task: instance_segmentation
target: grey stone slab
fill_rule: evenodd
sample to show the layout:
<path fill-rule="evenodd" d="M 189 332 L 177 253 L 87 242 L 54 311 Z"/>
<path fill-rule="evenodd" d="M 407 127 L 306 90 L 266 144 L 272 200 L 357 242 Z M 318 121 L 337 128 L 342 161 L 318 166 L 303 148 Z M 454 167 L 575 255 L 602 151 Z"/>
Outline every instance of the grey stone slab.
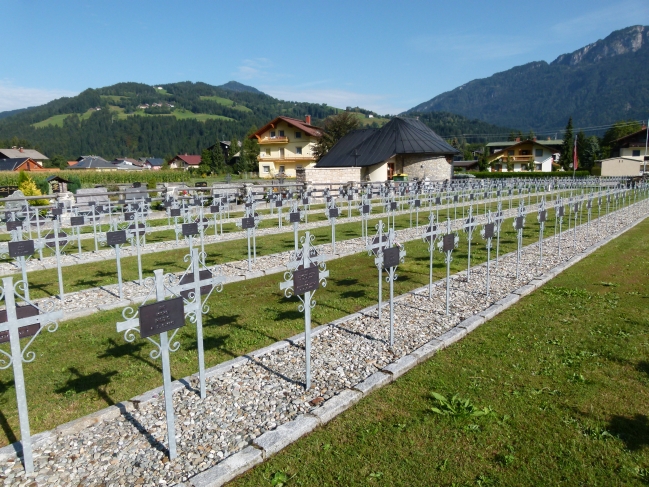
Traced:
<path fill-rule="evenodd" d="M 355 404 L 364 396 L 360 391 L 346 389 L 328 400 L 321 406 L 311 411 L 310 414 L 318 418 L 321 424 L 325 424 L 335 417 Z"/>
<path fill-rule="evenodd" d="M 100 311 L 112 310 L 117 308 L 129 306 L 132 302 L 129 300 L 125 299 L 123 300 L 119 300 L 112 303 L 102 304 L 97 307 Z"/>
<path fill-rule="evenodd" d="M 217 365 L 209 368 L 205 370 L 205 377 L 212 377 L 221 375 L 229 371 L 234 368 L 249 362 L 248 358 L 244 356 L 240 356 Z M 194 376 L 198 376 L 198 374 L 194 374 Z"/>
<path fill-rule="evenodd" d="M 294 420 L 279 426 L 275 430 L 266 432 L 254 440 L 253 444 L 264 451 L 264 458 L 267 458 L 275 454 L 301 437 L 309 433 L 318 426 L 319 421 L 316 417 L 309 415 L 300 415 Z"/>
<path fill-rule="evenodd" d="M 535 279 L 530 282 L 530 285 L 534 286 L 537 289 L 543 286 L 547 281 L 545 281 L 541 279 Z"/>
<path fill-rule="evenodd" d="M 483 311 L 479 313 L 479 315 L 484 317 L 487 321 L 495 316 L 502 310 L 501 306 L 497 304 L 494 304 L 489 307 Z"/>
<path fill-rule="evenodd" d="M 354 389 L 357 390 L 365 396 L 377 389 L 387 384 L 393 380 L 393 375 L 378 371 L 368 377 L 363 381 L 354 386 Z"/>
<path fill-rule="evenodd" d="M 521 287 L 517 289 L 511 293 L 516 294 L 522 297 L 527 295 L 534 291 L 537 287 L 532 284 L 528 284 Z"/>
<path fill-rule="evenodd" d="M 226 279 L 226 283 L 231 283 L 243 281 L 247 278 L 246 277 L 245 275 L 238 275 L 236 276 L 227 276 Z"/>
<path fill-rule="evenodd" d="M 415 350 L 410 354 L 420 363 L 428 359 L 440 350 L 444 348 L 444 344 L 441 340 L 434 339 Z"/>
<path fill-rule="evenodd" d="M 467 332 L 471 332 L 486 321 L 486 317 L 479 315 L 473 315 L 463 321 L 456 326 L 463 328 L 467 330 Z"/>
<path fill-rule="evenodd" d="M 405 355 L 396 361 L 386 366 L 382 370 L 393 375 L 393 379 L 399 377 L 417 365 L 418 361 L 417 358 L 411 355 Z"/>
<path fill-rule="evenodd" d="M 262 277 L 265 275 L 263 270 L 258 270 L 260 271 L 253 271 L 247 272 L 243 275 L 245 275 L 245 279 L 252 279 L 260 277 Z"/>
<path fill-rule="evenodd" d="M 280 265 L 282 266 L 278 266 L 267 269 L 263 272 L 267 275 L 275 274 L 283 272 L 287 270 L 287 267 L 284 265 Z"/>
<path fill-rule="evenodd" d="M 88 308 L 68 312 L 64 312 L 64 320 L 70 320 L 82 317 L 88 316 L 96 312 L 96 309 Z"/>
<path fill-rule="evenodd" d="M 215 466 L 195 476 L 188 481 L 194 487 L 219 487 L 245 472 L 263 461 L 262 451 L 250 446 L 227 458 Z"/>
<path fill-rule="evenodd" d="M 508 295 L 501 299 L 494 304 L 496 304 L 501 306 L 503 310 L 508 308 L 520 300 L 520 295 L 516 294 L 508 294 Z"/>
<path fill-rule="evenodd" d="M 444 347 L 447 347 L 464 337 L 467 333 L 467 330 L 464 328 L 454 327 L 442 335 L 438 337 L 438 341 L 439 340 L 444 343 Z"/>
<path fill-rule="evenodd" d="M 251 352 L 246 355 L 250 357 L 256 358 L 273 352 L 274 351 L 282 349 L 290 345 L 288 341 L 283 340 L 274 343 L 268 346 Z"/>

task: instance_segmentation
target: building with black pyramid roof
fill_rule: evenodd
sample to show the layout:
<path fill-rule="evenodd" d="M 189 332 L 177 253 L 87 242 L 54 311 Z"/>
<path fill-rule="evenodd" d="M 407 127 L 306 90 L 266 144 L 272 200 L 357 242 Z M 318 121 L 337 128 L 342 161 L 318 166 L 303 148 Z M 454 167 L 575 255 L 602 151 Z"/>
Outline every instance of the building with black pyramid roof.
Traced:
<path fill-rule="evenodd" d="M 395 117 L 379 129 L 364 129 L 351 132 L 344 137 L 324 156 L 316 163 L 316 168 L 345 168 L 354 167 L 361 168 L 361 180 L 384 181 L 396 174 L 407 174 L 410 179 L 416 178 L 436 180 L 451 179 L 453 156 L 460 153 L 418 119 L 399 117 Z"/>

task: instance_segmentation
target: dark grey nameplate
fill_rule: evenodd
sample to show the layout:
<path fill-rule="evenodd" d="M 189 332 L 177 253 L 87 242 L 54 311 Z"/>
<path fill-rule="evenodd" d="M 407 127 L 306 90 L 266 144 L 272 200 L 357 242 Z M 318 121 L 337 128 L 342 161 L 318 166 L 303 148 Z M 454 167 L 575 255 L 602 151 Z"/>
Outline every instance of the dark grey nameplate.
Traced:
<path fill-rule="evenodd" d="M 483 198 L 486 199 L 488 198 L 488 194 L 486 191 L 483 195 Z"/>
<path fill-rule="evenodd" d="M 547 210 L 541 210 L 543 211 L 539 211 L 538 220 L 541 224 L 542 223 L 546 222 L 547 216 Z"/>
<path fill-rule="evenodd" d="M 393 248 L 388 248 L 383 251 L 383 264 L 384 268 L 392 268 L 398 266 L 400 257 L 399 254 L 399 247 L 391 247 Z"/>
<path fill-rule="evenodd" d="M 564 215 L 564 208 L 563 206 L 559 206 L 556 211 L 557 215 L 555 216 L 559 217 L 563 217 Z"/>
<path fill-rule="evenodd" d="M 248 217 L 246 218 L 242 218 L 242 226 L 241 224 L 242 229 L 246 230 L 247 229 L 251 229 L 255 228 L 255 222 L 254 217 Z"/>
<path fill-rule="evenodd" d="M 7 231 L 17 230 L 18 228 L 22 228 L 22 221 L 8 221 L 6 225 L 7 227 Z"/>
<path fill-rule="evenodd" d="M 96 204 L 96 202 L 95 201 L 92 201 L 88 202 L 88 205 L 91 206 L 95 206 Z"/>
<path fill-rule="evenodd" d="M 351 194 L 347 196 L 347 200 L 349 201 L 353 201 L 354 199 L 354 198 L 353 194 Z"/>
<path fill-rule="evenodd" d="M 475 197 L 473 193 L 472 192 L 469 196 L 470 201 L 471 200 L 474 200 Z"/>
<path fill-rule="evenodd" d="M 302 201 L 302 205 L 308 205 L 309 203 L 309 202 L 308 198 L 303 198 Z"/>
<path fill-rule="evenodd" d="M 85 224 L 84 217 L 82 216 L 79 216 L 75 217 L 71 217 L 70 220 L 71 226 L 82 226 Z"/>
<path fill-rule="evenodd" d="M 99 205 L 95 206 L 95 212 L 98 213 L 104 213 L 106 210 L 104 206 L 102 205 Z"/>
<path fill-rule="evenodd" d="M 134 234 L 141 235 L 145 234 L 146 228 L 146 227 L 144 223 L 138 223 L 137 226 L 134 224 L 129 225 L 128 230 Z"/>
<path fill-rule="evenodd" d="M 25 257 L 29 256 L 33 254 L 35 249 L 34 246 L 34 240 L 22 240 L 24 241 L 9 242 L 8 244 L 9 254 L 11 258 Z"/>
<path fill-rule="evenodd" d="M 577 203 L 576 202 L 573 206 L 573 212 L 575 212 L 575 213 L 579 211 L 579 204 Z"/>
<path fill-rule="evenodd" d="M 140 306 L 139 312 L 140 336 L 144 338 L 179 328 L 185 325 L 184 309 L 182 296 L 165 301 L 157 302 L 148 305 Z"/>
<path fill-rule="evenodd" d="M 489 239 L 494 237 L 495 224 L 493 223 L 486 223 L 484 227 L 484 237 L 485 239 Z"/>
<path fill-rule="evenodd" d="M 179 208 L 173 209 L 174 208 L 170 209 L 170 216 L 173 217 L 180 217 L 181 215 L 181 211 Z"/>
<path fill-rule="evenodd" d="M 319 268 L 315 265 L 310 267 L 297 270 L 293 272 L 294 293 L 297 295 L 302 295 L 310 291 L 316 291 L 319 287 Z"/>
<path fill-rule="evenodd" d="M 50 231 L 45 237 L 45 243 L 47 247 L 54 248 L 56 245 L 55 233 Z M 67 239 L 66 241 L 67 234 L 62 231 L 58 231 L 58 238 L 59 246 L 63 246 L 67 244 Z"/>
<path fill-rule="evenodd" d="M 395 202 L 391 202 L 390 205 L 390 210 L 392 211 L 396 211 L 397 209 L 397 203 Z"/>
<path fill-rule="evenodd" d="M 592 201 L 589 200 L 587 203 L 587 209 L 591 209 L 592 207 Z"/>
<path fill-rule="evenodd" d="M 275 207 L 277 208 L 281 208 L 283 206 L 283 202 L 282 200 L 279 200 L 275 201 Z"/>
<path fill-rule="evenodd" d="M 376 247 L 379 242 L 379 237 L 377 236 L 373 238 L 372 245 L 373 248 L 372 251 L 375 256 L 378 255 L 379 249 L 377 248 Z M 388 240 L 387 235 L 382 235 L 381 238 L 381 242 L 380 249 L 384 249 L 386 247 L 387 243 Z"/>
<path fill-rule="evenodd" d="M 300 213 L 298 212 L 291 212 L 289 215 L 289 219 L 290 223 L 299 223 L 301 219 L 300 217 Z"/>
<path fill-rule="evenodd" d="M 135 217 L 135 213 L 133 212 L 126 212 L 128 213 L 124 213 L 124 220 L 126 221 L 130 221 L 134 220 Z"/>
<path fill-rule="evenodd" d="M 448 234 L 443 237 L 443 250 L 444 252 L 448 252 L 454 250 L 455 246 L 455 234 Z"/>
<path fill-rule="evenodd" d="M 61 208 L 52 208 L 51 212 L 53 216 L 61 216 L 63 213 L 63 209 Z"/>
<path fill-rule="evenodd" d="M 245 207 L 247 208 L 251 208 L 252 207 L 252 203 L 245 203 Z"/>
<path fill-rule="evenodd" d="M 182 234 L 183 236 L 187 236 L 194 235 L 199 233 L 198 227 L 198 223 L 196 222 L 192 222 L 194 223 L 190 223 L 182 224 Z"/>
<path fill-rule="evenodd" d="M 524 227 L 524 217 L 520 216 L 515 218 L 515 229 L 518 230 L 522 230 Z"/>
<path fill-rule="evenodd" d="M 326 202 L 330 202 L 332 201 L 332 197 L 330 196 L 326 196 Z"/>
<path fill-rule="evenodd" d="M 205 269 L 199 271 L 199 281 L 207 280 L 212 278 L 212 274 L 209 270 Z M 193 272 L 182 277 L 179 284 L 184 285 L 182 284 L 194 283 L 194 276 Z M 211 284 L 207 284 L 200 287 L 200 295 L 207 295 L 211 290 L 213 286 Z M 189 299 L 189 294 L 194 292 L 193 288 L 192 290 L 181 291 L 180 295 L 186 299 Z"/>
<path fill-rule="evenodd" d="M 370 205 L 363 205 L 362 208 L 362 213 L 365 214 L 370 214 L 371 209 Z"/>
<path fill-rule="evenodd" d="M 219 213 L 220 213 L 220 205 L 212 205 L 214 206 L 210 206 L 210 211 L 212 214 Z"/>
<path fill-rule="evenodd" d="M 126 231 L 122 230 L 120 231 L 107 232 L 106 237 L 107 235 L 107 244 L 111 246 L 126 244 Z"/>
<path fill-rule="evenodd" d="M 414 201 L 414 207 L 416 208 L 420 208 L 421 206 L 421 200 L 417 199 L 415 200 Z"/>
<path fill-rule="evenodd" d="M 441 204 L 441 199 L 440 197 L 436 197 L 435 200 L 435 204 L 437 205 Z"/>
<path fill-rule="evenodd" d="M 458 202 L 459 201 L 459 197 L 458 195 L 454 195 L 453 200 L 454 202 Z"/>
<path fill-rule="evenodd" d="M 336 218 L 339 216 L 339 212 L 338 208 L 330 208 L 328 211 L 329 218 Z"/>
<path fill-rule="evenodd" d="M 16 314 L 18 319 L 31 317 L 39 315 L 39 309 L 31 305 L 16 306 Z M 37 324 L 23 326 L 19 328 L 19 337 L 20 339 L 33 336 L 40 330 L 40 324 L 36 323 Z M 5 343 L 10 341 L 9 331 L 7 330 L 0 333 L 0 343 Z M 0 310 L 0 322 L 7 322 L 7 310 Z"/>

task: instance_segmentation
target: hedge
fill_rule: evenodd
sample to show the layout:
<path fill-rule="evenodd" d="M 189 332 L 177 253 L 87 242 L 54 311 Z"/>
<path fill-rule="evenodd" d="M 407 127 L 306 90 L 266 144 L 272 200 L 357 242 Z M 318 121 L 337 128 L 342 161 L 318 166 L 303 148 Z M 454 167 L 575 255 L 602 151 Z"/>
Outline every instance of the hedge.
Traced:
<path fill-rule="evenodd" d="M 486 172 L 469 172 L 466 174 L 471 174 L 478 178 L 538 178 L 555 177 L 566 178 L 566 177 L 573 178 L 573 171 L 535 172 Z M 575 177 L 587 177 L 591 175 L 588 171 L 576 171 L 574 174 Z"/>

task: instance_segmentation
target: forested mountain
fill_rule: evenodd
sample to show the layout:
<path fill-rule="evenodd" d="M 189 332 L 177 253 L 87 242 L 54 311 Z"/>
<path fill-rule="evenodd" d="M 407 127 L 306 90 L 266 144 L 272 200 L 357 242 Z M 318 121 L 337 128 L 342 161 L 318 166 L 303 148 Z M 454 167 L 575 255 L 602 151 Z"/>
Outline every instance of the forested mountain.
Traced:
<path fill-rule="evenodd" d="M 189 82 L 153 85 L 125 82 L 98 89 L 88 89 L 74 97 L 58 99 L 44 105 L 19 111 L 0 121 L 0 140 L 10 145 L 30 146 L 48 155 L 72 159 L 81 155 L 94 154 L 107 158 L 152 156 L 170 158 L 180 153 L 200 154 L 203 149 L 221 140 L 242 139 L 252 126 L 259 127 L 276 117 L 282 115 L 302 119 L 308 114 L 312 116 L 312 123 L 321 124 L 326 117 L 341 111 L 329 105 L 278 100 L 252 87 L 232 81 L 220 86 Z M 422 116 L 422 120 L 442 136 L 452 136 L 463 133 L 509 133 L 509 130 L 449 113 L 429 113 Z M 363 125 L 378 126 L 388 121 L 372 111 L 349 107 L 362 121 Z M 375 118 L 367 118 L 371 113 Z"/>
<path fill-rule="evenodd" d="M 544 61 L 532 62 L 494 75 L 489 78 L 474 80 L 451 91 L 439 95 L 411 109 L 405 113 L 446 111 L 504 126 L 514 127 L 524 130 L 553 130 L 564 126 L 571 115 L 576 126 L 591 126 L 608 124 L 621 119 L 646 119 L 649 108 L 649 26 L 634 26 L 614 32 L 607 37 L 572 53 L 562 55 L 549 64 Z"/>
<path fill-rule="evenodd" d="M 58 99 L 41 106 L 20 111 L 0 120 L 0 140 L 20 139 L 49 155 L 60 155 L 69 159 L 84 154 L 96 154 L 109 159 L 120 156 L 149 156 L 168 157 L 181 153 L 197 153 L 219 140 L 242 139 L 252 126 L 262 126 L 276 116 L 282 115 L 303 119 L 306 114 L 311 114 L 314 123 L 336 113 L 338 109 L 323 104 L 305 103 L 279 100 L 265 94 L 254 88 L 235 82 L 216 87 L 205 83 L 181 82 L 153 86 L 137 83 L 121 83 L 100 89 L 88 89 L 76 96 Z"/>

